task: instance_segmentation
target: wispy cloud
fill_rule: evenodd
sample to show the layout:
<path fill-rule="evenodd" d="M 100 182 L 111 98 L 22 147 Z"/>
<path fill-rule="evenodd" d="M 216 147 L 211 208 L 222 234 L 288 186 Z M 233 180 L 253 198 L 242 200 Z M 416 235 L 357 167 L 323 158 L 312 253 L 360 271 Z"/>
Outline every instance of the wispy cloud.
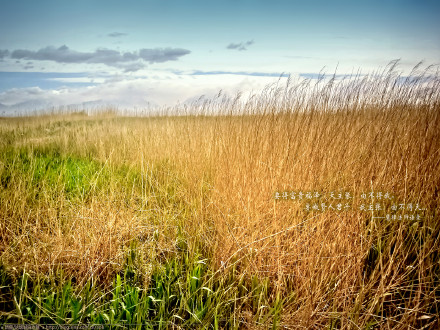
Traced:
<path fill-rule="evenodd" d="M 0 93 L 15 88 L 29 88 L 37 86 L 43 90 L 56 89 L 68 86 L 69 88 L 87 86 L 92 86 L 105 81 L 108 76 L 97 73 L 90 74 L 82 72 L 69 73 L 51 72 L 33 72 L 29 71 L 21 72 L 4 72 L 0 71 Z M 28 63 L 25 65 L 33 65 Z"/>
<path fill-rule="evenodd" d="M 123 37 L 128 35 L 127 33 L 117 32 L 114 32 L 110 33 L 106 36 L 114 38 Z"/>
<path fill-rule="evenodd" d="M 246 48 L 252 45 L 253 43 L 254 45 L 254 40 L 249 40 L 249 41 L 237 43 L 231 43 L 226 47 L 227 49 L 243 51 L 248 49 Z"/>
<path fill-rule="evenodd" d="M 143 60 L 151 64 L 177 60 L 181 57 L 190 53 L 190 50 L 179 48 L 165 48 L 143 49 L 133 52 L 122 52 L 115 50 L 104 48 L 99 48 L 93 52 L 82 52 L 73 50 L 65 45 L 57 48 L 52 46 L 45 47 L 36 51 L 20 49 L 12 51 L 10 57 L 14 59 L 21 60 L 50 61 L 61 63 L 76 64 L 80 63 L 91 64 L 102 64 L 125 69 L 125 71 L 136 71 L 145 67 Z M 3 51 L 2 52 L 4 58 L 9 54 L 9 50 Z"/>

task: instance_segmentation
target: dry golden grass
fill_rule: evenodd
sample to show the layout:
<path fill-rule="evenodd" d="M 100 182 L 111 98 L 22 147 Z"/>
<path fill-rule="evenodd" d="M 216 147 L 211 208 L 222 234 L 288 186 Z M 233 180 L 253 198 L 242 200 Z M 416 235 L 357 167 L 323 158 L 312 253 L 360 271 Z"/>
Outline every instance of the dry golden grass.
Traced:
<path fill-rule="evenodd" d="M 124 248 L 133 239 L 138 239 L 145 258 L 146 268 L 177 249 L 179 234 L 176 228 L 181 225 L 191 246 L 203 245 L 219 274 L 234 266 L 246 277 L 253 274 L 270 279 L 273 297 L 279 294 L 283 299 L 282 324 L 310 328 L 325 327 L 334 319 L 336 327 L 355 328 L 376 324 L 397 328 L 432 326 L 438 321 L 440 284 L 439 246 L 440 160 L 440 79 L 416 68 L 410 80 L 395 75 L 393 66 L 384 75 L 359 77 L 346 81 L 289 83 L 281 88 L 272 85 L 260 95 L 246 100 L 222 98 L 199 102 L 188 108 L 171 109 L 168 116 L 144 118 L 124 118 L 116 116 L 55 116 L 0 120 L 1 136 L 11 139 L 0 143 L 4 147 L 56 148 L 65 154 L 94 159 L 112 170 L 123 165 L 144 175 L 147 183 L 140 191 L 129 192 L 129 184 L 111 181 L 111 191 L 95 189 L 91 199 L 79 204 L 67 205 L 64 196 L 34 204 L 30 208 L 25 185 L 16 184 L 14 192 L 2 197 L 0 212 L 0 249 L 4 264 L 37 272 L 50 272 L 59 267 L 81 281 L 93 275 L 103 281 L 119 269 Z M 420 221 L 372 219 L 372 213 L 359 210 L 361 192 L 390 192 L 396 203 L 417 203 L 426 208 Z M 273 199 L 276 191 L 350 192 L 354 196 L 351 209 L 343 212 L 306 212 L 302 203 Z M 162 196 L 175 194 L 164 202 Z"/>

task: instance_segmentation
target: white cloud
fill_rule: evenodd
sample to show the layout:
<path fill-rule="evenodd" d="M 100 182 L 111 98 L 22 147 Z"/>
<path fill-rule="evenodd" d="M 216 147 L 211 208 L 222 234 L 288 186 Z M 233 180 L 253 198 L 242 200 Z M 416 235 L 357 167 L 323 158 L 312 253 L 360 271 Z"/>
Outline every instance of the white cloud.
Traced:
<path fill-rule="evenodd" d="M 204 94 L 208 98 L 214 97 L 221 89 L 225 95 L 233 96 L 241 91 L 245 95 L 262 90 L 267 84 L 272 83 L 278 79 L 271 77 L 255 77 L 231 75 L 204 75 L 200 76 L 180 75 L 157 72 L 154 77 L 140 77 L 136 78 L 120 77 L 109 79 L 96 86 L 69 88 L 61 88 L 53 90 L 46 90 L 36 87 L 32 88 L 12 89 L 0 93 L 0 104 L 8 106 L 10 111 L 45 109 L 70 105 L 77 105 L 81 107 L 85 104 L 99 105 L 103 106 L 108 105 L 115 106 L 121 109 L 145 108 L 149 106 L 170 106 L 191 101 Z M 73 82 L 84 82 L 90 78 L 57 78 L 55 79 Z"/>

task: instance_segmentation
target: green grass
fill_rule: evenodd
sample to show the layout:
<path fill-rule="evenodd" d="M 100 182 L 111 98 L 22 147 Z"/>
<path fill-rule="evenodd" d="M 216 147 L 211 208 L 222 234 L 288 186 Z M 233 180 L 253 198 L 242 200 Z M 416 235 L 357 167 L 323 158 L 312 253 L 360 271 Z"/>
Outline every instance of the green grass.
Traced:
<path fill-rule="evenodd" d="M 223 328 L 240 328 L 248 323 L 255 322 L 267 325 L 271 323 L 275 326 L 280 314 L 283 300 L 277 295 L 274 299 L 270 299 L 271 289 L 267 280 L 259 280 L 254 276 L 250 280 L 239 274 L 236 269 L 231 269 L 226 276 L 217 276 L 208 265 L 208 260 L 184 251 L 178 255 L 156 266 L 150 278 L 148 287 L 144 286 L 144 275 L 138 271 L 143 267 L 138 264 L 137 247 L 133 242 L 126 256 L 126 262 L 122 272 L 115 276 L 112 287 L 107 291 L 100 288 L 98 284 L 89 281 L 83 286 L 77 286 L 71 280 L 64 277 L 61 273 L 55 278 L 32 277 L 24 269 L 17 281 L 11 281 L 4 269 L 1 269 L 2 283 L 3 310 L 11 310 L 7 313 L 3 313 L 0 320 L 7 323 L 72 324 L 113 324 L 113 328 L 122 328 L 131 324 L 138 324 L 135 329 L 164 329 L 173 326 L 188 328 L 218 329 Z M 256 318 L 248 319 L 238 316 L 234 311 L 241 308 L 249 308 Z"/>
<path fill-rule="evenodd" d="M 26 177 L 25 188 L 29 192 L 28 201 L 38 201 L 44 198 L 49 199 L 57 199 L 56 194 L 63 194 L 67 200 L 75 199 L 86 200 L 93 189 L 103 189 L 105 182 L 109 180 L 110 173 L 107 169 L 95 161 L 71 156 L 62 156 L 58 150 L 49 149 L 47 150 L 30 150 L 26 148 L 22 148 L 18 150 L 10 149 L 3 153 L 0 160 L 5 164 L 0 179 L 1 185 L 4 190 L 13 189 Z"/>
<path fill-rule="evenodd" d="M 11 271 L 11 265 L 0 264 L 0 323 L 49 324 L 113 324 L 112 328 L 123 328 L 131 324 L 138 324 L 137 328 L 163 329 L 175 326 L 186 328 L 239 328 L 248 324 L 278 324 L 283 299 L 273 293 L 268 279 L 261 279 L 242 272 L 234 266 L 220 272 L 213 267 L 210 257 L 209 245 L 200 241 L 196 242 L 188 236 L 183 225 L 177 222 L 175 249 L 172 253 L 158 253 L 152 261 L 143 245 L 144 237 L 133 238 L 124 245 L 124 264 L 114 275 L 111 285 L 106 285 L 92 277 L 85 282 L 65 273 L 61 265 L 50 275 L 28 271 L 25 267 Z M 154 200 L 156 208 L 169 211 L 188 213 L 193 205 L 183 202 L 179 195 L 185 184 L 167 159 L 151 165 L 144 179 L 138 171 L 127 166 L 112 166 L 92 159 L 66 154 L 54 147 L 35 148 L 6 146 L 0 154 L 1 167 L 0 180 L 2 188 L 1 199 L 5 202 L 18 187 L 27 209 L 37 207 L 43 203 L 56 206 L 62 211 L 61 204 L 68 208 L 90 203 L 97 196 L 107 196 L 116 188 L 123 192 L 119 197 L 125 198 L 128 207 L 137 207 L 141 213 L 146 210 L 145 200 Z M 157 229 L 149 238 L 152 242 L 160 240 Z M 236 310 L 249 310 L 249 314 L 237 315 Z M 150 222 L 160 227 L 158 219 L 150 218 Z M 208 191 L 206 186 L 201 188 L 205 195 Z"/>

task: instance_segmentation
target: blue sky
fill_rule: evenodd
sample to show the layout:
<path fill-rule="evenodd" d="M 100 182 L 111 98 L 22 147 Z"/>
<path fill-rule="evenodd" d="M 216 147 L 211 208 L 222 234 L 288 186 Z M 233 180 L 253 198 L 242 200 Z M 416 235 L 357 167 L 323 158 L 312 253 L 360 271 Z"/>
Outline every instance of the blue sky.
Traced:
<path fill-rule="evenodd" d="M 361 69 L 365 73 L 385 67 L 392 59 L 401 58 L 399 69 L 406 72 L 421 60 L 428 65 L 440 63 L 440 2 L 418 0 L 347 1 L 343 0 L 325 1 L 235 0 L 213 1 L 189 1 L 165 0 L 159 1 L 105 0 L 48 1 L 0 0 L 0 113 L 28 108 L 35 109 L 54 106 L 78 104 L 111 104 L 123 107 L 141 107 L 147 104 L 160 105 L 172 105 L 198 96 L 215 94 L 221 89 L 230 93 L 262 88 L 283 73 L 300 76 L 325 70 L 332 73 L 337 67 L 340 74 L 349 73 Z"/>

